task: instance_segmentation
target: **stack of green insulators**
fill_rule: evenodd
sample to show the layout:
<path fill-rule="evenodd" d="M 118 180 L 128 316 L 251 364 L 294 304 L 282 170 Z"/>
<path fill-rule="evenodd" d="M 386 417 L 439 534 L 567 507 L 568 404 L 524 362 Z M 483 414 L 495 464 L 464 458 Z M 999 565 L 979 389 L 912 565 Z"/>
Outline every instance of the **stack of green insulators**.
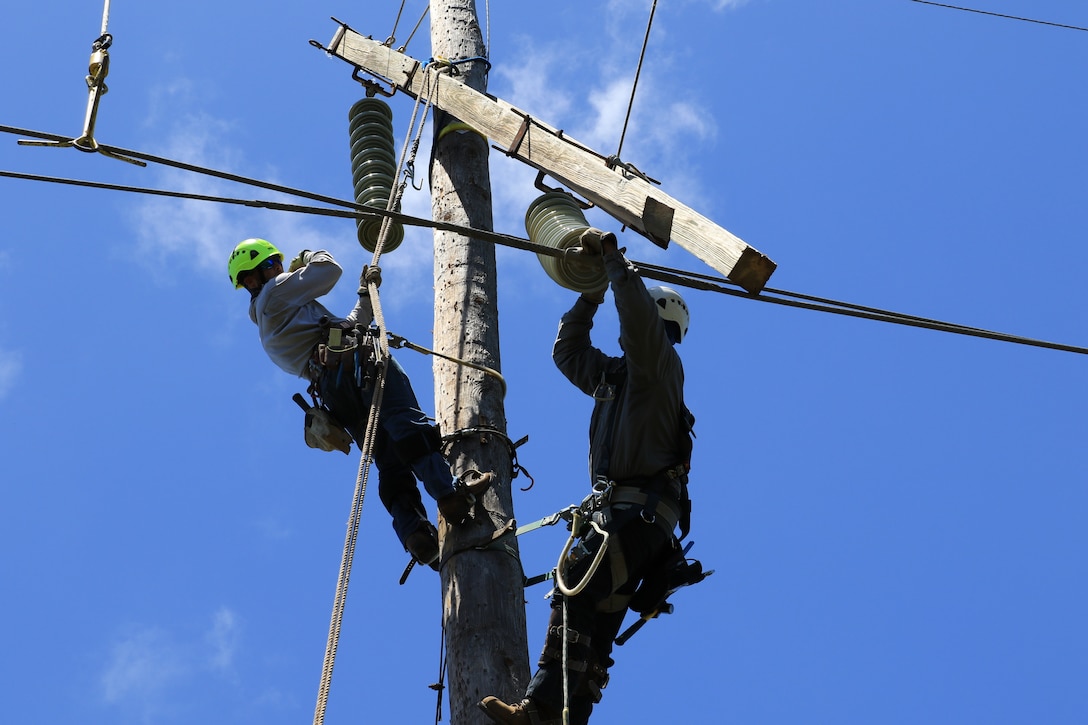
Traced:
<path fill-rule="evenodd" d="M 349 126 L 354 197 L 357 204 L 383 209 L 387 207 L 396 176 L 396 167 L 391 108 L 383 101 L 376 98 L 364 98 L 354 104 L 349 111 Z M 356 221 L 358 240 L 365 249 L 372 252 L 376 249 L 380 237 L 382 218 L 361 218 Z M 390 221 L 382 251 L 391 251 L 401 244 L 404 234 L 402 224 Z"/>
<path fill-rule="evenodd" d="M 525 216 L 525 226 L 530 240 L 537 244 L 563 250 L 580 245 L 580 236 L 589 226 L 580 208 L 570 195 L 561 191 L 550 191 L 537 198 L 529 207 Z M 562 286 L 578 292 L 596 292 L 605 288 L 608 282 L 600 256 L 592 258 L 575 254 L 559 257 L 538 253 L 537 256 L 547 274 L 556 282 Z"/>

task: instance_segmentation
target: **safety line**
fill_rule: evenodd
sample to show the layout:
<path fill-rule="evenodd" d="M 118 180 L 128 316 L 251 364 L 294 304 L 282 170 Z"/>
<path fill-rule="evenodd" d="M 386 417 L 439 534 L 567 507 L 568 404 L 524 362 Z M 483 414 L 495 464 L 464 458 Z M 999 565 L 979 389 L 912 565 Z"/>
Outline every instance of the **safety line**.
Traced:
<path fill-rule="evenodd" d="M 246 200 L 152 189 L 4 171 L 0 171 L 0 177 L 4 177 L 240 205 L 283 211 L 340 217 L 384 216 L 403 224 L 451 232 L 479 240 L 554 257 L 563 257 L 572 252 L 537 244 L 520 237 L 443 222 L 437 222 L 375 207 L 365 206 L 331 197 L 137 152 L 109 147 L 119 152 L 181 169 L 339 206 L 346 209 L 330 209 L 259 200 Z M 843 302 L 765 287 L 758 295 L 725 286 L 735 284 L 725 278 L 691 273 L 631 260 L 644 277 L 692 288 L 758 301 L 950 333 L 1080 354 L 1088 354 L 1088 347 L 1051 342 Z M 0 125 L 0 131 L 43 138 L 63 138 L 48 134 Z"/>
<path fill-rule="evenodd" d="M 935 2 L 928 0 L 910 0 L 913 2 L 934 6 L 996 17 L 1062 28 L 1088 32 L 1088 28 L 1016 16 L 970 8 L 957 6 Z"/>
<path fill-rule="evenodd" d="M 631 92 L 624 122 L 616 154 L 616 158 L 620 158 L 622 154 L 622 149 L 626 134 L 635 99 L 637 88 L 652 27 L 657 5 L 657 0 L 653 0 L 650 14 L 646 29 L 632 86 Z"/>

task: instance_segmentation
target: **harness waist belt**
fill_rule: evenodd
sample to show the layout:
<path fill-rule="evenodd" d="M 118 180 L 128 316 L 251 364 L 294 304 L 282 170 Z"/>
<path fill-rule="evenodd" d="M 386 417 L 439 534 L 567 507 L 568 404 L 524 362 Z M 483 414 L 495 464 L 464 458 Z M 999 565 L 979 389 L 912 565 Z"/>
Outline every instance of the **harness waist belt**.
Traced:
<path fill-rule="evenodd" d="M 640 506 L 645 506 L 651 497 L 641 489 L 617 484 L 612 490 L 609 500 L 610 504 L 630 504 Z M 679 506 L 670 495 L 659 497 L 653 513 L 660 523 L 663 519 L 670 533 L 677 526 L 680 516 Z"/>

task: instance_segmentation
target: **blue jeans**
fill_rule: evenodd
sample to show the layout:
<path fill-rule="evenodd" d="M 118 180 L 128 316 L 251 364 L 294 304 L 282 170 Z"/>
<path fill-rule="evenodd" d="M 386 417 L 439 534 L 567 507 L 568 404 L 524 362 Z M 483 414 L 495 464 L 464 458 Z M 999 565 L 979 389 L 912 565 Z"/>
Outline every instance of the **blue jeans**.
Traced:
<path fill-rule="evenodd" d="M 454 480 L 447 462 L 438 450 L 439 440 L 434 428 L 420 408 L 408 377 L 397 361 L 390 356 L 387 365 L 384 390 L 373 445 L 373 459 L 379 474 L 379 496 L 393 520 L 393 529 L 403 545 L 410 534 L 429 521 L 417 485 L 417 479 L 422 482 L 429 496 L 436 500 L 455 491 Z M 352 355 L 345 355 L 339 367 L 325 371 L 320 383 L 321 397 L 333 417 L 345 427 L 361 449 L 365 440 L 366 427 L 373 395 L 373 381 L 357 382 L 355 362 Z"/>

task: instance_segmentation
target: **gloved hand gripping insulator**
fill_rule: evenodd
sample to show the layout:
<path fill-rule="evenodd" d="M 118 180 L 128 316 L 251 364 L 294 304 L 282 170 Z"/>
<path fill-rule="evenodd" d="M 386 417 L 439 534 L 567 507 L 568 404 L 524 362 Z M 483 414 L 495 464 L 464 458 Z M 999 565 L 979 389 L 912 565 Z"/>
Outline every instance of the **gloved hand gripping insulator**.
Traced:
<path fill-rule="evenodd" d="M 530 240 L 537 244 L 561 250 L 572 250 L 565 257 L 555 257 L 544 254 L 537 255 L 547 274 L 561 286 L 582 293 L 592 293 L 601 291 L 607 286 L 608 282 L 599 252 L 596 257 L 577 253 L 582 233 L 590 228 L 581 210 L 573 197 L 563 191 L 549 191 L 536 199 L 527 210 L 525 217 L 525 226 Z"/>

